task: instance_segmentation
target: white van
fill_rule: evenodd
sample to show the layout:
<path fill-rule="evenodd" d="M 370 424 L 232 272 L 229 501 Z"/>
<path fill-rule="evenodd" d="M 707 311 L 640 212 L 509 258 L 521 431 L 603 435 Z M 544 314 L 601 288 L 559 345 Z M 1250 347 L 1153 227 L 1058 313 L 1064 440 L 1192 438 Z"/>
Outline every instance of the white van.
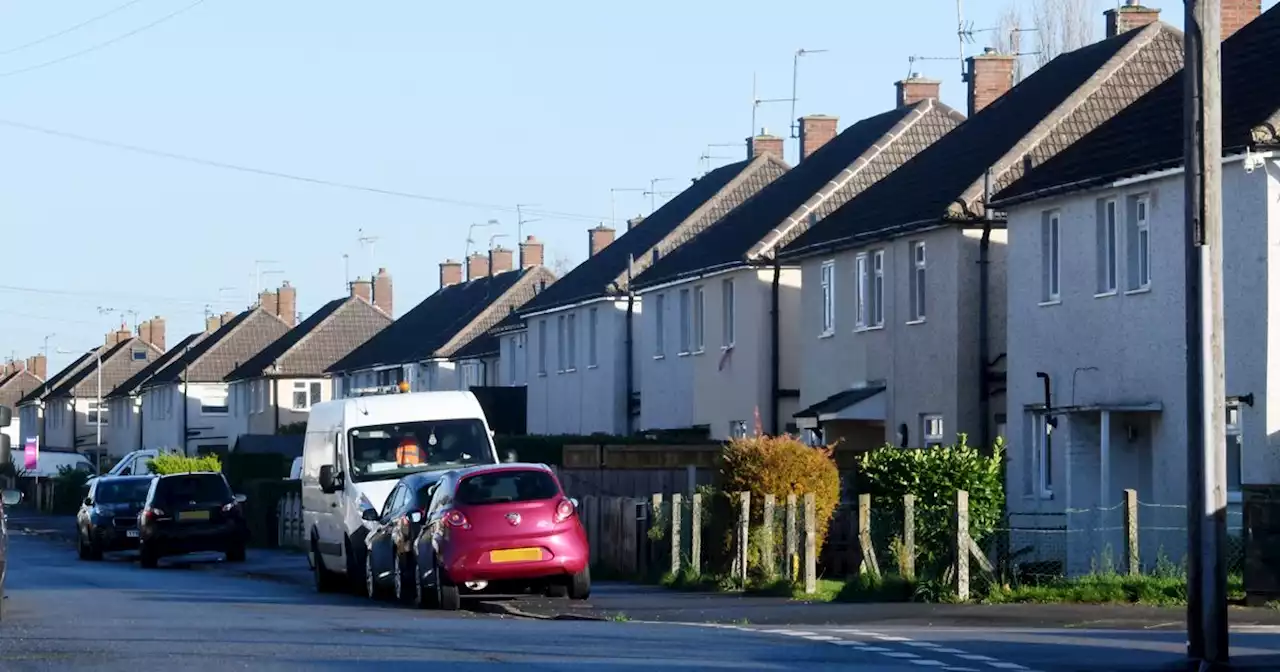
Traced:
<path fill-rule="evenodd" d="M 176 453 L 176 451 L 168 450 L 145 449 L 130 452 L 122 458 L 107 472 L 102 476 L 137 476 L 150 474 L 149 462 L 163 453 Z M 89 480 L 88 484 L 92 484 L 97 477 Z"/>
<path fill-rule="evenodd" d="M 310 408 L 303 450 L 302 487 L 303 524 L 309 538 L 308 557 L 318 590 L 325 592 L 339 589 L 345 583 L 361 582 L 367 529 L 363 510 L 371 508 L 380 513 L 396 482 L 407 474 L 498 462 L 491 432 L 480 404 L 471 391 L 411 393 L 369 396 L 323 402 Z"/>
<path fill-rule="evenodd" d="M 36 469 L 26 470 L 23 475 L 31 477 L 50 478 L 58 476 L 60 468 L 65 467 L 85 472 L 91 475 L 96 474 L 96 469 L 92 461 L 81 453 L 64 450 L 41 450 L 38 454 Z M 21 453 L 16 453 L 15 462 L 21 464 Z"/>

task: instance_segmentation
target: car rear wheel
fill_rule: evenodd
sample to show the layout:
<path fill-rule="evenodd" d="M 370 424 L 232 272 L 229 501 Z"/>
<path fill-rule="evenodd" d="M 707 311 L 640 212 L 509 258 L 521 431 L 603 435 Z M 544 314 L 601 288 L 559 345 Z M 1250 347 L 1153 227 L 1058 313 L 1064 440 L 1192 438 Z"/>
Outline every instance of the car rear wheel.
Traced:
<path fill-rule="evenodd" d="M 582 571 L 572 576 L 569 583 L 568 590 L 568 595 L 571 600 L 584 600 L 589 598 L 591 591 L 591 582 L 589 566 L 586 566 Z"/>
<path fill-rule="evenodd" d="M 366 553 L 364 564 L 365 590 L 365 595 L 370 599 L 375 600 L 379 599 L 380 595 L 373 569 L 372 553 Z"/>
<path fill-rule="evenodd" d="M 437 564 L 435 571 L 435 581 L 436 605 L 438 609 L 449 611 L 457 611 L 460 607 L 460 594 L 458 586 L 451 581 Z"/>
<path fill-rule="evenodd" d="M 227 562 L 234 563 L 240 563 L 246 561 L 246 548 L 244 544 L 238 542 L 227 549 L 225 554 Z"/>
<path fill-rule="evenodd" d="M 412 556 L 397 553 L 395 557 L 396 568 L 393 574 L 394 590 L 394 596 L 397 603 L 408 604 L 414 602 L 415 596 L 412 592 L 415 588 L 414 577 L 416 562 Z"/>
<path fill-rule="evenodd" d="M 139 549 L 139 558 L 140 566 L 145 569 L 154 569 L 158 567 L 158 554 L 151 550 L 144 541 Z"/>
<path fill-rule="evenodd" d="M 414 601 L 416 607 L 424 609 L 437 607 L 436 597 L 436 593 L 433 585 L 427 585 L 424 581 L 421 569 L 414 558 Z"/>

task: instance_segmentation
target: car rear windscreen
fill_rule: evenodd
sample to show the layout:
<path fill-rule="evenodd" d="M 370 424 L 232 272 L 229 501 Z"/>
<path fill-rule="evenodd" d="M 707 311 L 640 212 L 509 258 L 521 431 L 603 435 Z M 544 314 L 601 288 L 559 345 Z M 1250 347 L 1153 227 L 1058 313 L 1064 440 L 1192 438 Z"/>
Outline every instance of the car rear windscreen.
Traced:
<path fill-rule="evenodd" d="M 121 481 L 105 480 L 98 483 L 95 494 L 96 501 L 103 504 L 128 503 L 140 503 L 145 501 L 151 484 L 149 479 L 131 479 Z"/>
<path fill-rule="evenodd" d="M 203 503 L 224 503 L 234 498 L 224 479 L 219 474 L 192 474 L 164 477 L 157 486 L 156 499 L 172 504 L 185 504 L 190 502 Z"/>
<path fill-rule="evenodd" d="M 476 505 L 551 499 L 559 495 L 560 491 L 556 482 L 548 472 L 540 470 L 507 470 L 477 474 L 464 478 L 458 486 L 455 501 L 462 504 Z"/>

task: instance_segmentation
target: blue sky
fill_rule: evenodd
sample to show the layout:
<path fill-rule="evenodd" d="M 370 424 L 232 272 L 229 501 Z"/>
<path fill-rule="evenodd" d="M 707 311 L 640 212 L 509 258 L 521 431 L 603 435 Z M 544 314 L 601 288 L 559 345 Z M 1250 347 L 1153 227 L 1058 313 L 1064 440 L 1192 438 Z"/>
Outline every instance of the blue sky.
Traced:
<path fill-rule="evenodd" d="M 353 276 L 386 265 L 394 276 L 397 310 L 401 314 L 436 288 L 438 261 L 462 257 L 469 224 L 498 218 L 502 226 L 476 231 L 481 249 L 495 232 L 516 243 L 514 204 L 537 204 L 545 212 L 524 229 L 547 242 L 547 258 L 577 263 L 586 256 L 587 228 L 611 216 L 610 188 L 648 188 L 651 178 L 675 178 L 656 189 L 675 192 L 704 171 L 699 158 L 712 143 L 713 166 L 741 158 L 751 129 L 753 72 L 762 98 L 789 98 L 793 53 L 799 48 L 831 50 L 801 59 L 797 112 L 839 115 L 842 127 L 893 105 L 893 82 L 909 73 L 908 56 L 951 57 L 958 53 L 954 0 L 762 2 L 648 0 L 644 3 L 556 2 L 439 3 L 409 0 L 208 0 L 166 22 L 84 55 L 38 67 L 129 33 L 185 6 L 191 0 L 140 0 L 93 24 L 24 49 L 16 48 L 125 4 L 125 0 L 25 1 L 0 6 L 0 205 L 6 253 L 0 268 L 0 356 L 36 354 L 50 333 L 51 373 L 79 352 L 98 344 L 124 311 L 167 317 L 170 343 L 201 327 L 206 304 L 216 311 L 243 309 L 254 292 L 254 260 L 274 261 L 263 285 L 292 282 L 304 314 L 345 292 L 343 254 L 349 254 Z M 481 208 L 339 189 L 175 161 L 13 128 L 8 121 L 232 164 L 475 204 Z M 914 69 L 943 80 L 943 101 L 964 109 L 959 61 L 923 61 Z M 1009 0 L 966 0 L 965 19 L 989 27 Z M 790 103 L 761 105 L 755 125 L 788 134 Z M 648 213 L 648 197 L 628 191 L 617 195 L 617 217 Z M 1180 26 L 1181 2 L 1166 0 L 1165 19 Z M 371 253 L 357 243 L 360 229 L 379 238 Z M 1097 36 L 1108 0 L 1097 0 Z M 981 34 L 965 55 L 982 50 L 986 36 Z"/>

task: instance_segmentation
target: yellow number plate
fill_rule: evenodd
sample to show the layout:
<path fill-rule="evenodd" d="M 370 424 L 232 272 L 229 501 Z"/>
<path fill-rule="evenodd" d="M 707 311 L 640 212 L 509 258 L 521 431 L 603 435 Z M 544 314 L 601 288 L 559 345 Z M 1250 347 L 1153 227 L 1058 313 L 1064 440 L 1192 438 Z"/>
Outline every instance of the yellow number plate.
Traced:
<path fill-rule="evenodd" d="M 178 520 L 207 520 L 211 517 L 208 511 L 189 511 L 187 512 L 178 512 Z"/>
<path fill-rule="evenodd" d="M 520 548 L 518 549 L 497 550 L 489 552 L 491 563 L 501 563 L 535 561 L 541 560 L 542 556 L 541 548 Z"/>

